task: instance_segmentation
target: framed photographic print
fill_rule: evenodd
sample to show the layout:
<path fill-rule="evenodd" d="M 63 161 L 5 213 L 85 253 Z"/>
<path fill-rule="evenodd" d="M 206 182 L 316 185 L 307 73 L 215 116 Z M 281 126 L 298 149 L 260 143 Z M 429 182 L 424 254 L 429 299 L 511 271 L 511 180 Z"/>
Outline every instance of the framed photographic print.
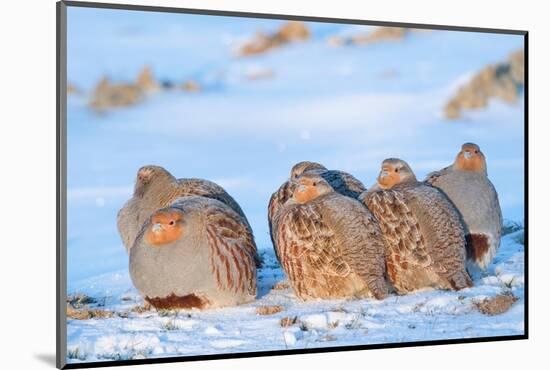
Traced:
<path fill-rule="evenodd" d="M 59 368 L 104 366 L 489 341 L 523 339 L 528 336 L 527 103 L 527 31 L 262 14 L 65 1 L 57 3 L 58 51 L 58 253 L 57 364 Z"/>

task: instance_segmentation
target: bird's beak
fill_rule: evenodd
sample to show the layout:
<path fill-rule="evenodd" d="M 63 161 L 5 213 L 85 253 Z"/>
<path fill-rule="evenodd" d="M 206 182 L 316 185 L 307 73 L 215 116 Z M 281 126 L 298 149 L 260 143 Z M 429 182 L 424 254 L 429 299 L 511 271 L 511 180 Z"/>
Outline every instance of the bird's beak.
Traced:
<path fill-rule="evenodd" d="M 303 192 L 306 191 L 306 186 L 302 184 L 299 184 L 298 186 L 298 190 L 299 192 Z"/>
<path fill-rule="evenodd" d="M 156 233 L 160 232 L 163 228 L 161 224 L 159 223 L 155 223 L 154 225 L 153 223 L 152 229 L 151 227 L 152 232 Z"/>
<path fill-rule="evenodd" d="M 472 153 L 470 151 L 466 151 L 464 152 L 464 156 L 466 159 L 470 159 L 472 157 Z"/>
<path fill-rule="evenodd" d="M 389 175 L 388 171 L 386 170 L 382 170 L 380 173 L 379 177 L 382 178 L 383 178 Z"/>

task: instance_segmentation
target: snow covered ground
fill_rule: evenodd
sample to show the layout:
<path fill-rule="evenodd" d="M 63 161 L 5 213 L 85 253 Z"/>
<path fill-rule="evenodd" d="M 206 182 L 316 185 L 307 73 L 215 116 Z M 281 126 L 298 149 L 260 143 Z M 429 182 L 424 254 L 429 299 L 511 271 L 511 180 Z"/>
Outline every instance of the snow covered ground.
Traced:
<path fill-rule="evenodd" d="M 259 301 L 246 306 L 206 312 L 163 316 L 152 312 L 100 320 L 68 321 L 69 353 L 73 361 L 198 354 L 516 334 L 523 334 L 523 248 L 509 235 L 487 276 L 476 278 L 476 287 L 459 293 L 429 292 L 402 297 L 391 297 L 381 302 L 369 301 L 298 303 L 290 291 L 270 291 L 274 283 L 284 278 L 273 257 L 266 216 L 269 196 L 288 176 L 290 166 L 301 160 L 314 160 L 333 168 L 349 171 L 368 185 L 373 183 L 382 159 L 395 155 L 408 161 L 419 178 L 450 163 L 463 141 L 478 142 L 488 159 L 489 175 L 498 190 L 505 219 L 522 222 L 524 218 L 523 103 L 509 105 L 492 100 L 487 110 L 468 112 L 462 120 L 445 121 L 441 108 L 459 85 L 487 64 L 499 62 L 524 45 L 521 36 L 439 31 L 410 33 L 403 41 L 365 46 L 331 47 L 327 42 L 328 36 L 368 32 L 371 27 L 309 23 L 313 39 L 250 58 L 234 58 L 235 48 L 259 30 L 270 32 L 279 28 L 281 21 L 173 14 L 68 8 L 68 80 L 84 92 L 68 97 L 68 293 L 87 293 L 106 305 L 101 308 L 121 312 L 141 303 L 127 275 L 128 258 L 116 231 L 116 212 L 130 196 L 137 169 L 145 164 L 161 164 L 178 177 L 198 177 L 213 180 L 226 188 L 242 206 L 254 230 L 258 246 L 268 262 L 261 271 Z M 181 82 L 192 77 L 204 88 L 200 93 L 190 94 L 183 91 L 162 92 L 133 107 L 97 114 L 88 107 L 89 92 L 104 74 L 116 81 L 131 81 L 146 63 L 159 79 Z M 521 299 L 503 316 L 487 317 L 472 309 L 472 300 L 496 294 L 508 288 Z M 281 304 L 286 310 L 271 316 L 255 316 L 255 306 Z M 281 316 L 297 317 L 304 324 L 282 329 L 279 324 Z M 247 74 L 270 70 L 272 78 L 250 81 Z"/>
<path fill-rule="evenodd" d="M 403 296 L 392 296 L 380 301 L 368 299 L 320 301 L 303 303 L 298 301 L 290 289 L 272 289 L 275 283 L 284 279 L 272 251 L 264 251 L 265 266 L 259 272 L 259 292 L 257 301 L 237 307 L 203 311 L 157 312 L 153 310 L 141 313 L 131 312 L 132 308 L 142 305 L 143 301 L 131 284 L 127 271 L 123 270 L 84 280 L 74 287 L 79 291 L 89 295 L 98 301 L 91 308 L 115 311 L 115 317 L 106 319 L 68 320 L 68 352 L 70 362 L 120 360 L 166 356 L 185 356 L 233 352 L 247 352 L 332 346 L 340 346 L 496 336 L 519 335 L 524 333 L 524 247 L 515 241 L 524 231 L 520 230 L 505 237 L 498 256 L 487 272 L 476 276 L 475 287 L 458 292 L 440 291 L 429 291 Z M 474 307 L 477 301 L 503 293 L 513 294 L 520 299 L 504 314 L 492 316 L 483 315 Z M 272 315 L 256 315 L 256 307 L 282 305 L 283 311 Z M 287 327 L 280 326 L 284 317 L 297 322 Z"/>

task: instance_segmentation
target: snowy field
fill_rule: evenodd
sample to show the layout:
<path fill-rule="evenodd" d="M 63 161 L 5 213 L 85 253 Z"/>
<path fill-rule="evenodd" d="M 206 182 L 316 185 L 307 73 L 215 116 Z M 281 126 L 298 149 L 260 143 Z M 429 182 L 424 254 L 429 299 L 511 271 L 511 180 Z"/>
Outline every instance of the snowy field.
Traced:
<path fill-rule="evenodd" d="M 514 335 L 524 334 L 524 257 L 523 246 L 515 241 L 524 231 L 518 231 L 505 237 L 499 254 L 486 273 L 480 274 L 474 280 L 475 287 L 457 292 L 428 291 L 402 296 L 392 296 L 380 301 L 366 299 L 321 301 L 303 303 L 298 301 L 290 289 L 273 289 L 274 284 L 284 279 L 272 250 L 263 252 L 265 264 L 259 272 L 259 293 L 256 302 L 236 307 L 203 311 L 158 312 L 154 311 L 133 312 L 133 308 L 143 306 L 143 300 L 131 284 L 126 269 L 81 281 L 75 288 L 97 300 L 88 307 L 116 312 L 112 319 L 68 320 L 68 360 L 72 362 L 139 359 L 163 356 L 186 356 L 208 354 L 355 345 Z M 492 316 L 484 315 L 477 310 L 475 304 L 498 294 L 512 294 L 520 299 L 505 314 Z M 258 315 L 255 308 L 264 306 L 281 306 L 283 311 L 270 315 Z M 280 325 L 283 318 L 295 323 L 288 326 Z"/>
<path fill-rule="evenodd" d="M 361 46 L 331 47 L 326 40 L 331 36 L 369 32 L 370 27 L 314 23 L 308 23 L 313 38 L 254 57 L 236 59 L 234 51 L 257 31 L 275 32 L 281 21 L 121 11 L 68 8 L 68 80 L 84 92 L 68 97 L 68 294 L 85 293 L 96 299 L 95 306 L 118 313 L 113 318 L 68 321 L 68 344 L 70 361 L 85 361 L 362 344 L 503 335 L 523 334 L 524 253 L 517 233 L 505 236 L 500 252 L 488 271 L 476 277 L 474 288 L 458 292 L 428 292 L 376 301 L 367 300 L 299 303 L 289 290 L 270 290 L 284 276 L 274 258 L 267 225 L 267 203 L 272 192 L 287 178 L 291 165 L 301 160 L 314 160 L 331 168 L 349 171 L 369 186 L 374 182 L 381 160 L 396 155 L 408 161 L 419 178 L 450 163 L 464 141 L 478 142 L 488 159 L 489 175 L 499 194 L 505 220 L 524 222 L 523 103 L 508 105 L 494 99 L 487 109 L 466 113 L 462 120 L 446 121 L 441 111 L 458 86 L 486 65 L 502 61 L 524 44 L 522 36 L 440 31 L 410 33 L 403 41 Z M 136 171 L 144 164 L 161 164 L 177 177 L 199 177 L 219 182 L 242 206 L 254 230 L 257 244 L 267 263 L 260 272 L 258 301 L 249 305 L 219 310 L 160 315 L 154 312 L 135 313 L 128 310 L 143 303 L 127 276 L 128 259 L 116 231 L 116 213 L 131 194 Z M 194 95 L 183 91 L 161 92 L 133 107 L 98 114 L 88 107 L 89 93 L 102 76 L 107 75 L 114 81 L 132 81 L 146 63 L 151 66 L 157 79 L 178 82 L 193 78 L 204 88 Z M 519 300 L 502 316 L 484 316 L 474 309 L 473 302 L 510 290 Z M 283 305 L 283 312 L 266 316 L 255 315 L 257 305 Z M 247 76 L 260 71 L 272 71 L 272 78 L 251 81 Z M 282 329 L 281 317 L 296 317 L 300 323 Z"/>

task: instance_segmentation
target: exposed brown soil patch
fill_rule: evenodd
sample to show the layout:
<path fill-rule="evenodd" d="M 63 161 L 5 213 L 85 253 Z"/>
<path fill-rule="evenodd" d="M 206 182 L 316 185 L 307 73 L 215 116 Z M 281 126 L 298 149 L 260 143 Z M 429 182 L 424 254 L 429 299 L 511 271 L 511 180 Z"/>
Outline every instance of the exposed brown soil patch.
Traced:
<path fill-rule="evenodd" d="M 357 35 L 351 38 L 351 42 L 358 45 L 365 44 L 371 44 L 375 43 L 386 42 L 399 41 L 405 38 L 409 30 L 405 28 L 395 27 L 378 27 L 371 32 L 366 34 Z"/>
<path fill-rule="evenodd" d="M 147 302 L 145 302 L 144 305 L 139 305 L 135 306 L 130 310 L 131 312 L 140 314 L 143 313 L 150 311 L 151 311 L 152 306 Z"/>
<path fill-rule="evenodd" d="M 475 302 L 474 305 L 481 313 L 488 315 L 496 315 L 501 314 L 509 310 L 510 308 L 519 298 L 515 296 L 511 295 L 498 295 L 492 298 L 486 298 L 479 302 Z"/>
<path fill-rule="evenodd" d="M 114 313 L 111 311 L 92 309 L 85 307 L 81 309 L 77 309 L 73 308 L 70 304 L 67 304 L 67 318 L 70 319 L 82 320 L 93 319 L 102 319 L 114 317 Z"/>
<path fill-rule="evenodd" d="M 96 299 L 92 297 L 88 296 L 84 294 L 75 294 L 67 297 L 66 302 L 74 308 L 81 308 L 89 304 L 96 303 Z"/>
<path fill-rule="evenodd" d="M 197 92 L 201 91 L 201 87 L 196 81 L 192 80 L 187 80 L 189 81 L 184 82 L 181 86 L 182 89 L 188 92 Z"/>
<path fill-rule="evenodd" d="M 488 65 L 479 72 L 467 83 L 458 89 L 456 93 L 447 103 L 444 108 L 444 114 L 447 119 L 459 119 L 463 110 L 478 109 L 488 106 L 489 98 L 497 98 L 508 103 L 513 103 L 517 101 L 519 97 L 519 92 L 524 83 L 524 50 L 522 49 L 511 54 L 507 61 L 501 63 Z"/>
<path fill-rule="evenodd" d="M 139 74 L 136 81 L 136 86 L 141 90 L 145 92 L 152 92 L 160 90 L 160 85 L 155 79 L 150 66 L 145 66 Z"/>
<path fill-rule="evenodd" d="M 285 290 L 290 288 L 290 286 L 288 282 L 286 281 L 279 281 L 271 288 L 274 290 Z"/>
<path fill-rule="evenodd" d="M 248 56 L 262 54 L 270 50 L 292 42 L 307 40 L 310 36 L 310 32 L 306 25 L 302 22 L 294 21 L 290 21 L 282 25 L 282 26 L 278 31 L 273 34 L 257 33 L 253 39 L 245 44 L 239 49 L 238 54 L 240 56 Z"/>
<path fill-rule="evenodd" d="M 333 36 L 328 39 L 329 44 L 334 46 L 351 45 L 365 45 L 386 42 L 395 42 L 403 40 L 412 29 L 397 27 L 378 27 L 371 31 L 372 32 L 358 34 L 348 37 Z"/>
<path fill-rule="evenodd" d="M 90 103 L 91 107 L 98 111 L 106 110 L 111 108 L 124 107 L 134 105 L 141 101 L 146 95 L 160 90 L 161 84 L 156 81 L 149 66 L 145 66 L 139 74 L 134 82 L 126 83 L 113 83 L 106 77 L 101 79 L 94 89 Z"/>
<path fill-rule="evenodd" d="M 67 94 L 76 94 L 80 93 L 80 91 L 75 85 L 71 83 L 67 83 Z"/>
<path fill-rule="evenodd" d="M 113 83 L 105 76 L 97 85 L 94 90 L 90 104 L 93 109 L 100 111 L 105 110 L 110 108 L 125 107 L 133 105 L 137 103 L 142 99 L 143 95 L 142 91 L 134 84 Z"/>
<path fill-rule="evenodd" d="M 273 306 L 265 306 L 257 307 L 256 310 L 256 314 L 261 315 L 270 315 L 278 313 L 283 311 L 284 307 L 279 305 L 275 305 Z"/>
<path fill-rule="evenodd" d="M 289 326 L 300 324 L 300 322 L 296 316 L 293 317 L 285 317 L 280 320 L 280 326 L 283 327 L 291 327 Z"/>

